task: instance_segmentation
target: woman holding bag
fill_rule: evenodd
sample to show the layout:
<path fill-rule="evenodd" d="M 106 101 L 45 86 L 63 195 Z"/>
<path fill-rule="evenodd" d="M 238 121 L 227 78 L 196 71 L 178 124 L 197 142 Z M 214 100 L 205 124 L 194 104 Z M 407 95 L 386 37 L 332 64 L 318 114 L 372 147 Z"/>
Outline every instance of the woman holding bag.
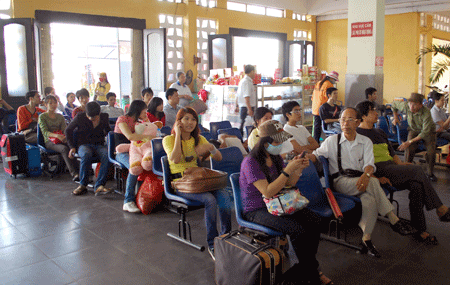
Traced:
<path fill-rule="evenodd" d="M 64 132 L 66 128 L 66 123 L 64 117 L 60 114 L 56 113 L 58 105 L 58 101 L 56 97 L 52 95 L 48 95 L 44 101 L 47 111 L 39 116 L 38 122 L 39 126 L 44 138 L 45 143 L 45 147 L 49 149 L 57 152 L 61 154 L 70 173 L 74 181 L 78 180 L 79 178 L 77 167 L 77 162 L 75 158 L 71 159 L 68 155 L 70 150 L 67 144 L 67 141 Z"/>
<path fill-rule="evenodd" d="M 188 168 L 198 166 L 197 162 L 197 158 L 204 158 L 211 155 L 213 159 L 221 161 L 222 157 L 221 153 L 201 135 L 198 125 L 198 115 L 191 107 L 184 107 L 178 111 L 175 124 L 172 130 L 172 135 L 166 136 L 163 140 L 163 145 L 164 149 L 167 154 L 172 177 L 176 180 L 182 177 L 184 171 Z M 177 191 L 177 195 L 204 203 L 205 207 L 205 220 L 207 232 L 208 251 L 214 261 L 214 239 L 218 234 L 216 223 L 217 217 L 217 207 L 219 207 L 219 213 L 221 224 L 221 235 L 231 231 L 231 201 L 228 192 L 223 189 L 202 193 L 184 193 Z"/>
<path fill-rule="evenodd" d="M 282 143 L 293 136 L 286 132 L 277 120 L 269 120 L 259 126 L 259 140 L 248 156 L 244 159 L 241 165 L 240 178 L 241 197 L 234 197 L 242 200 L 245 219 L 283 233 L 289 235 L 295 252 L 300 263 L 295 265 L 286 274 L 286 279 L 293 284 L 299 284 L 303 281 L 308 281 L 312 284 L 333 284 L 330 279 L 323 275 L 319 270 L 319 264 L 316 258 L 320 235 L 320 218 L 307 208 L 300 210 L 290 215 L 280 216 L 272 215 L 267 209 L 263 197 L 270 198 L 277 194 L 285 187 L 295 186 L 304 169 L 309 166 L 309 160 L 298 156 L 291 160 L 283 170 L 283 161 L 280 155 Z"/>

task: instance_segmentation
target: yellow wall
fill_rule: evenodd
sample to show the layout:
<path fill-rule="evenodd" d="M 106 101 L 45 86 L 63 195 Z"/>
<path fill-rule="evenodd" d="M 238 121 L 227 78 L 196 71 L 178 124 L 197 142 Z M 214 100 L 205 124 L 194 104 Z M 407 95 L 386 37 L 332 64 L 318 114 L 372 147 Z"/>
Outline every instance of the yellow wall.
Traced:
<path fill-rule="evenodd" d="M 230 28 L 236 28 L 265 31 L 273 32 L 286 33 L 288 40 L 293 40 L 294 30 L 309 30 L 313 41 L 315 40 L 316 30 L 315 19 L 313 16 L 311 22 L 304 22 L 292 19 L 292 11 L 286 11 L 286 18 L 279 18 L 226 10 L 226 0 L 218 0 L 218 8 L 207 8 L 196 5 L 194 0 L 185 1 L 188 3 L 182 3 L 178 4 L 167 2 L 162 2 L 155 0 L 114 0 L 96 1 L 76 0 L 13 0 L 13 17 L 18 18 L 34 18 L 35 14 L 35 10 L 44 10 L 121 17 L 145 19 L 147 28 L 159 28 L 159 14 L 167 14 L 183 16 L 185 25 L 184 34 L 184 46 L 185 70 L 192 69 L 196 76 L 196 67 L 192 67 L 193 55 L 197 55 L 196 38 L 196 17 L 203 18 L 216 19 L 218 26 L 218 34 L 227 34 Z"/>
<path fill-rule="evenodd" d="M 390 102 L 396 97 L 409 97 L 410 92 L 417 92 L 418 84 L 418 74 L 419 70 L 416 61 L 419 48 L 419 29 L 420 17 L 419 13 L 405 13 L 407 14 L 387 15 L 385 19 L 384 76 L 384 103 Z M 345 81 L 347 49 L 347 26 L 348 20 L 344 20 L 322 21 L 317 23 L 317 64 L 319 68 L 328 71 L 335 70 L 339 72 L 340 76 L 340 81 L 338 85 L 340 100 L 345 100 Z"/>

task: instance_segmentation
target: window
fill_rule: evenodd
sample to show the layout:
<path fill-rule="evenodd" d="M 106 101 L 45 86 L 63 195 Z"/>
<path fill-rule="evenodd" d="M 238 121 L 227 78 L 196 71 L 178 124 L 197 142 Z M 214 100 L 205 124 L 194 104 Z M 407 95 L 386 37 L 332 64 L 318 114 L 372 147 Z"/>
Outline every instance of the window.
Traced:
<path fill-rule="evenodd" d="M 303 14 L 299 14 L 293 13 L 293 19 L 299 20 L 301 21 L 305 21 L 306 23 L 306 21 L 310 22 L 311 21 L 311 17 L 307 17 L 307 15 Z"/>
<path fill-rule="evenodd" d="M 266 8 L 266 15 L 269 16 L 278 17 L 282 18 L 284 14 L 284 11 L 279 9 L 270 8 Z"/>
<path fill-rule="evenodd" d="M 157 0 L 160 2 L 166 2 L 179 3 L 183 3 L 183 0 Z"/>
<path fill-rule="evenodd" d="M 213 8 L 217 6 L 217 1 L 215 0 L 196 0 L 196 4 L 200 6 L 206 7 Z"/>
<path fill-rule="evenodd" d="M 167 80 L 171 82 L 176 80 L 176 73 L 180 71 L 184 71 L 184 67 L 183 63 L 184 59 L 183 50 L 183 20 L 182 16 L 166 15 L 162 14 L 159 16 L 160 24 L 160 28 L 166 28 L 167 38 Z"/>
<path fill-rule="evenodd" d="M 295 30 L 294 33 L 294 40 L 297 41 L 305 41 L 309 40 L 309 33 L 308 31 L 300 30 Z"/>
<path fill-rule="evenodd" d="M 209 69 L 208 46 L 208 35 L 215 34 L 217 33 L 216 22 L 215 20 L 198 18 L 197 21 L 197 55 L 202 61 L 197 65 L 198 75 L 202 78 L 206 80 L 209 75 Z"/>
<path fill-rule="evenodd" d="M 253 5 L 247 5 L 247 12 L 250 13 L 262 15 L 265 15 L 265 7 L 261 6 Z"/>
<path fill-rule="evenodd" d="M 12 15 L 11 2 L 11 0 L 0 0 L 0 19 L 10 19 Z"/>
<path fill-rule="evenodd" d="M 242 12 L 246 12 L 246 4 L 239 3 L 235 2 L 229 2 L 228 0 L 227 5 L 227 9 L 230 10 L 238 11 Z"/>
<path fill-rule="evenodd" d="M 434 14 L 433 19 L 433 28 L 439 30 L 446 32 L 450 32 L 450 17 L 443 16 L 436 14 Z"/>

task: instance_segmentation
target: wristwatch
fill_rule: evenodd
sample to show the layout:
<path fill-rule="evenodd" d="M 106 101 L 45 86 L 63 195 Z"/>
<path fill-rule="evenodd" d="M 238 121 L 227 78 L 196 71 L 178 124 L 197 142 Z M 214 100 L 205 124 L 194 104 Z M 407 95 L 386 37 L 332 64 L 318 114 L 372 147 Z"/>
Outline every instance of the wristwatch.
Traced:
<path fill-rule="evenodd" d="M 370 178 L 372 176 L 368 173 L 365 173 L 367 176 L 368 177 Z"/>
<path fill-rule="evenodd" d="M 414 142 L 411 140 L 407 141 L 411 144 Z"/>

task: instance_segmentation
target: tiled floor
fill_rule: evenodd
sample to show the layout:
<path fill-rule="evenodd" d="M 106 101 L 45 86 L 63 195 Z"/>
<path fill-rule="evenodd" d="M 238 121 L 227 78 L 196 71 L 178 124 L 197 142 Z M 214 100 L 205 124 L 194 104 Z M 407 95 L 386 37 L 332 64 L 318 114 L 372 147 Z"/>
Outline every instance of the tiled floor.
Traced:
<path fill-rule="evenodd" d="M 79 198 L 69 194 L 76 186 L 67 175 L 50 180 L 46 177 L 34 178 L 9 178 L 1 170 L 0 180 L 0 284 L 196 284 L 214 284 L 214 264 L 207 252 L 200 252 L 167 237 L 165 233 L 177 230 L 178 215 L 163 210 L 146 216 L 122 212 L 123 197 L 116 194 L 102 197 L 95 197 L 92 192 Z M 392 232 L 385 222 L 378 222 L 372 239 L 382 254 L 382 259 L 374 259 L 364 255 L 358 255 L 353 250 L 325 241 L 320 242 L 318 258 L 324 272 L 338 284 L 450 284 L 450 233 L 450 224 L 439 223 L 433 210 L 427 213 L 429 230 L 439 238 L 440 246 L 428 246 L 420 244 L 409 237 L 400 236 Z M 450 204 L 450 174 L 447 168 L 437 167 L 435 172 L 440 181 L 434 184 L 441 198 L 446 204 Z M 206 245 L 202 209 L 188 214 L 192 228 L 194 241 Z M 406 190 L 395 195 L 401 205 L 401 215 L 408 217 Z"/>

